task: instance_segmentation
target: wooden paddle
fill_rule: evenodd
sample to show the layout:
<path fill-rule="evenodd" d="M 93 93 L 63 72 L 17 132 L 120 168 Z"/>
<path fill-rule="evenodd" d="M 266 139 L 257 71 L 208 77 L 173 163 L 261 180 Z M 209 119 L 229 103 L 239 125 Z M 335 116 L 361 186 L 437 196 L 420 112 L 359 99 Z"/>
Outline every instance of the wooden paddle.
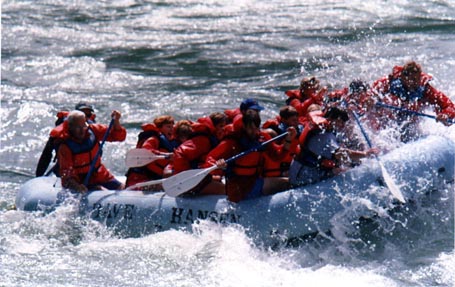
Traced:
<path fill-rule="evenodd" d="M 197 169 L 187 170 L 172 176 L 168 178 L 150 181 L 136 184 L 127 188 L 129 190 L 137 188 L 150 186 L 160 184 L 162 184 L 164 190 L 167 196 L 176 197 L 190 190 L 195 187 L 211 172 L 219 168 L 215 165 L 209 168 L 201 169 Z M 226 160 L 226 164 L 233 161 L 252 152 L 258 151 L 258 150 L 271 142 L 286 136 L 289 132 L 284 132 L 286 133 L 281 134 L 252 148 L 234 156 Z"/>
<path fill-rule="evenodd" d="M 398 186 L 397 186 L 380 159 L 376 154 L 375 157 L 378 162 L 380 166 L 383 178 L 385 183 L 392 194 L 393 196 L 401 202 L 404 203 L 406 202 L 403 195 L 400 190 Z M 372 145 L 370 140 L 360 121 L 358 114 L 355 111 L 351 110 L 358 125 L 369 147 L 372 148 Z"/>
<path fill-rule="evenodd" d="M 129 150 L 126 155 L 126 163 L 125 163 L 127 168 L 144 166 L 156 160 L 161 159 L 169 159 L 169 156 L 155 154 L 149 150 L 144 148 L 138 148 L 130 150 Z"/>

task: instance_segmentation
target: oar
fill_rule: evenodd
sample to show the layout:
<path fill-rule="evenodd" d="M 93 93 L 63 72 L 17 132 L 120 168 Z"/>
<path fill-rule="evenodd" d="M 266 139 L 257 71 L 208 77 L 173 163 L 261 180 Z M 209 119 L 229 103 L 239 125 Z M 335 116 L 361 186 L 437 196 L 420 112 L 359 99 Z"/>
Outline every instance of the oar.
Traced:
<path fill-rule="evenodd" d="M 405 199 L 398 186 L 397 186 L 380 159 L 376 154 L 375 157 L 377 160 L 380 166 L 383 178 L 384 178 L 385 183 L 390 191 L 394 197 L 400 201 L 400 202 L 405 203 Z M 367 134 L 360 121 L 359 117 L 355 111 L 352 111 L 352 112 L 357 123 L 369 147 L 372 148 L 372 145 L 370 140 Z"/>
<path fill-rule="evenodd" d="M 91 163 L 89 171 L 86 176 L 84 180 L 84 184 L 87 188 L 91 175 L 93 174 L 95 167 L 95 165 L 102 152 L 102 149 L 105 142 L 114 124 L 114 118 L 112 118 L 107 130 L 103 137 L 102 141 L 96 154 L 94 158 Z"/>
<path fill-rule="evenodd" d="M 418 116 L 425 117 L 433 119 L 436 119 L 436 116 L 418 112 L 403 108 L 391 105 L 386 104 L 379 102 L 376 103 L 377 106 L 386 108 L 403 112 L 411 114 Z M 455 122 L 454 120 L 450 119 L 448 119 L 448 122 L 452 124 L 454 124 Z"/>
<path fill-rule="evenodd" d="M 156 160 L 161 159 L 169 159 L 169 156 L 155 154 L 149 150 L 144 148 L 137 148 L 135 149 L 129 150 L 126 155 L 126 166 L 127 168 L 144 166 Z"/>
<path fill-rule="evenodd" d="M 215 164 L 214 166 L 208 168 L 202 169 L 197 169 L 187 170 L 165 179 L 155 180 L 147 182 L 139 183 L 129 187 L 128 189 L 132 189 L 136 188 L 149 186 L 158 184 L 162 184 L 164 190 L 167 196 L 176 197 L 190 190 L 199 184 L 209 173 L 218 168 Z M 286 132 L 260 144 L 250 149 L 236 155 L 226 160 L 226 163 L 229 163 L 237 159 L 250 153 L 258 150 L 268 144 L 289 134 Z"/>

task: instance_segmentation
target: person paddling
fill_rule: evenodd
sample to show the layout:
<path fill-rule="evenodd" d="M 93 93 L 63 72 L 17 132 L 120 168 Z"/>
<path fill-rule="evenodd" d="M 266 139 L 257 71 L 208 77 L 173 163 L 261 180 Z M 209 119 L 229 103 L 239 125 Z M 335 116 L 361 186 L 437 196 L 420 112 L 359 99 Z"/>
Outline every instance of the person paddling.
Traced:
<path fill-rule="evenodd" d="M 99 156 L 94 166 L 94 171 L 89 179 L 87 187 L 83 183 L 86 177 L 89 172 L 92 161 L 95 157 L 100 147 L 100 142 L 108 130 L 108 126 L 100 124 L 88 124 L 86 120 L 86 115 L 80 111 L 74 110 L 69 113 L 66 121 L 51 131 L 51 136 L 61 142 L 57 154 L 58 160 L 60 165 L 59 170 L 61 177 L 63 187 L 78 192 L 84 193 L 88 191 L 103 188 L 115 190 L 124 188 L 124 184 L 118 181 L 101 162 L 101 158 Z M 126 137 L 126 129 L 121 125 L 119 120 L 121 116 L 120 112 L 114 110 L 111 115 L 113 119 L 113 127 L 107 137 L 106 141 L 124 141 Z"/>
<path fill-rule="evenodd" d="M 246 199 L 250 199 L 283 191 L 289 188 L 289 183 L 287 177 L 263 177 L 263 165 L 265 153 L 274 160 L 279 161 L 286 157 L 291 149 L 292 142 L 296 135 L 296 131 L 294 127 L 288 127 L 284 145 L 278 145 L 272 142 L 260 150 L 248 154 L 234 161 L 228 168 L 226 172 L 226 193 L 229 201 L 238 202 Z M 205 166 L 208 167 L 215 165 L 219 167 L 227 167 L 223 162 L 224 159 L 234 156 L 244 151 L 256 146 L 265 141 L 271 139 L 269 134 L 260 131 L 260 124 L 261 120 L 258 113 L 250 111 L 242 116 L 242 127 L 238 130 L 234 130 L 233 133 L 226 135 L 224 140 L 214 149 L 208 154 Z"/>
<path fill-rule="evenodd" d="M 57 159 L 55 156 L 54 161 L 55 163 L 51 170 L 46 174 L 47 169 L 52 160 L 53 155 L 53 151 L 57 152 L 59 144 L 59 141 L 50 136 L 40 156 L 36 169 L 35 173 L 36 177 L 48 175 L 52 172 L 59 177 L 59 168 Z M 92 106 L 85 102 L 80 102 L 75 106 L 75 110 L 81 111 L 85 113 L 87 124 L 96 123 L 95 119 L 96 115 Z M 57 119 L 55 123 L 55 127 L 61 125 L 66 119 L 70 111 L 59 111 L 57 114 Z"/>
<path fill-rule="evenodd" d="M 342 129 L 349 118 L 347 112 L 336 108 L 330 108 L 326 113 L 321 110 L 312 111 L 307 115 L 308 119 L 305 123 L 305 127 L 299 138 L 300 149 L 300 153 L 296 155 L 290 166 L 289 175 L 289 181 L 294 186 L 300 186 L 309 184 L 313 184 L 338 174 L 355 164 L 362 158 L 376 154 L 380 151 L 374 148 L 365 151 L 353 150 L 343 147 L 337 138 L 336 131 Z"/>
<path fill-rule="evenodd" d="M 173 151 L 178 146 L 177 142 L 173 141 L 174 125 L 174 118 L 169 115 L 162 115 L 155 118 L 152 123 L 146 123 L 141 126 L 143 131 L 138 136 L 138 141 L 135 148 L 144 148 L 157 155 L 163 155 L 167 157 L 166 159 L 160 159 L 141 167 L 130 168 L 127 173 L 127 177 L 126 186 L 128 187 L 141 182 L 163 178 L 164 172 L 167 166 L 173 159 Z"/>
<path fill-rule="evenodd" d="M 264 169 L 263 173 L 264 177 L 271 177 L 288 176 L 289 168 L 293 158 L 299 151 L 298 144 L 298 138 L 304 127 L 299 121 L 299 115 L 296 109 L 291 106 L 285 106 L 280 109 L 279 115 L 276 118 L 267 120 L 262 127 L 264 132 L 267 132 L 270 136 L 275 137 L 286 132 L 289 127 L 294 127 L 297 132 L 296 138 L 294 139 L 295 143 L 292 145 L 292 148 L 286 158 L 279 161 L 274 160 L 266 154 L 264 158 Z M 284 144 L 284 139 L 276 140 L 276 143 L 280 144 Z"/>
<path fill-rule="evenodd" d="M 430 83 L 432 76 L 422 72 L 421 66 L 414 61 L 410 61 L 403 66 L 395 66 L 391 74 L 375 81 L 372 87 L 372 91 L 376 101 L 406 110 L 417 112 L 421 112 L 429 105 L 433 106 L 436 113 L 436 120 L 441 122 L 447 126 L 451 124 L 451 120 L 455 119 L 455 105 L 445 94 L 433 87 Z M 415 115 L 408 113 L 379 107 L 376 107 L 377 116 L 382 118 L 385 126 L 390 122 L 389 119 L 397 122 L 401 129 L 402 141 L 405 142 L 412 140 L 418 137 L 420 133 L 418 126 L 419 119 Z"/>
<path fill-rule="evenodd" d="M 215 112 L 206 117 L 199 118 L 196 122 L 192 124 L 192 132 L 189 137 L 189 139 L 184 142 L 174 150 L 174 175 L 186 170 L 199 168 L 205 161 L 207 154 L 216 147 L 224 135 L 224 127 L 226 126 L 227 118 L 225 114 L 217 112 Z"/>

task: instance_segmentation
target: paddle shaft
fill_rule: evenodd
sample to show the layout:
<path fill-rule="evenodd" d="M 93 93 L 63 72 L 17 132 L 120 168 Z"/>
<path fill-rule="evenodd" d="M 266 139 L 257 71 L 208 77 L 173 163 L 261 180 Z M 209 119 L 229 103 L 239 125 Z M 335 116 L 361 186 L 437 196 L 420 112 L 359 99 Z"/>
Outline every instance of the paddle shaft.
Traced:
<path fill-rule="evenodd" d="M 284 137 L 288 135 L 288 131 L 284 133 L 279 135 L 262 143 L 257 145 L 254 147 L 250 149 L 240 153 L 226 160 L 226 163 L 229 163 L 234 161 L 241 157 L 242 157 L 252 152 L 254 152 L 265 146 L 270 143 Z"/>
<path fill-rule="evenodd" d="M 418 112 L 410 110 L 395 106 L 386 104 L 379 102 L 377 102 L 376 105 L 377 106 L 386 108 L 403 112 L 411 114 L 418 116 L 425 117 L 437 120 L 436 116 Z M 454 120 L 450 119 L 447 121 L 452 124 L 455 123 Z"/>
<path fill-rule="evenodd" d="M 405 200 L 402 193 L 393 181 L 379 157 L 375 154 L 375 157 L 378 162 L 385 182 L 393 196 L 401 202 L 405 204 Z M 358 114 L 354 111 L 352 109 L 352 113 L 355 119 L 355 120 L 359 127 L 370 149 L 371 147 L 372 149 L 372 144 L 363 126 L 360 121 Z"/>
<path fill-rule="evenodd" d="M 102 149 L 107 138 L 114 124 L 114 118 L 112 118 L 107 130 L 103 137 L 102 141 L 96 154 L 92 162 L 91 163 L 89 171 L 86 176 L 84 180 L 84 185 L 87 186 L 88 186 L 89 181 L 94 171 L 95 165 L 102 152 Z"/>
<path fill-rule="evenodd" d="M 358 114 L 354 111 L 352 111 L 353 114 L 356 122 L 360 129 L 362 134 L 366 141 L 370 149 L 371 147 L 372 149 L 372 144 L 363 126 L 360 121 Z M 376 157 L 377 159 L 377 155 L 375 155 Z"/>
<path fill-rule="evenodd" d="M 135 149 L 129 150 L 126 155 L 126 159 L 125 163 L 127 168 L 138 167 L 144 166 L 156 160 L 163 159 L 168 159 L 171 157 L 167 155 L 158 155 L 147 149 L 143 148 L 137 148 Z"/>

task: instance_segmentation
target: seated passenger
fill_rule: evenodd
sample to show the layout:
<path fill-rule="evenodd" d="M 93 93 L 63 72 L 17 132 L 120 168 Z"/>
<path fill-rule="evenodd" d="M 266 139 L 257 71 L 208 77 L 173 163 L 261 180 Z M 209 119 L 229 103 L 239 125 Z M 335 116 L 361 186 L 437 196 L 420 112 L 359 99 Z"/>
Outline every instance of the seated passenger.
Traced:
<path fill-rule="evenodd" d="M 259 105 L 258 101 L 250 98 L 249 98 L 242 101 L 239 108 L 232 110 L 225 110 L 225 112 L 224 112 L 227 116 L 228 124 L 226 128 L 226 132 L 232 132 L 235 130 L 241 129 L 242 125 L 242 116 L 248 112 L 250 111 L 255 112 L 259 114 L 259 112 L 265 109 L 263 107 Z"/>
<path fill-rule="evenodd" d="M 375 117 L 372 112 L 375 108 L 373 99 L 370 92 L 370 88 L 368 84 L 360 80 L 354 80 L 349 84 L 349 88 L 345 88 L 333 91 L 329 93 L 326 104 L 326 109 L 333 107 L 341 107 L 339 108 L 355 112 L 360 116 L 360 120 L 369 127 L 376 130 L 380 125 L 379 119 Z M 342 130 L 337 131 L 338 140 L 345 147 L 352 149 L 364 149 L 366 144 L 355 121 L 352 116 L 352 113 L 348 113 L 350 119 L 342 128 Z"/>
<path fill-rule="evenodd" d="M 192 131 L 192 122 L 188 120 L 179 120 L 174 126 L 173 140 L 170 142 L 176 147 L 177 147 L 190 138 Z M 163 177 L 166 178 L 170 176 L 172 176 L 174 168 L 172 163 L 174 162 L 170 161 L 163 171 Z"/>
<path fill-rule="evenodd" d="M 351 150 L 343 147 L 337 140 L 336 130 L 342 128 L 348 119 L 347 113 L 337 108 L 332 108 L 324 114 L 322 111 L 313 111 L 308 114 L 308 120 L 305 124 L 304 130 L 299 137 L 300 153 L 296 155 L 291 164 L 289 175 L 290 183 L 294 186 L 298 186 L 312 184 L 331 177 L 344 171 L 353 164 L 357 164 L 360 159 L 378 153 L 378 150 L 373 148 L 366 151 Z"/>
<path fill-rule="evenodd" d="M 174 150 L 176 147 L 176 143 L 172 141 L 174 125 L 174 120 L 172 116 L 164 115 L 154 119 L 153 123 L 147 123 L 142 125 L 143 131 L 139 134 L 136 148 L 144 148 L 149 150 L 153 153 L 159 155 L 164 155 L 168 157 L 168 159 L 162 159 L 156 160 L 142 167 L 138 167 L 130 168 L 127 173 L 127 177 L 126 186 L 128 187 L 141 182 L 163 178 L 163 171 L 172 159 Z"/>
<path fill-rule="evenodd" d="M 187 120 L 180 120 L 175 124 L 174 128 L 173 141 L 175 146 L 178 146 L 184 142 L 189 139 L 192 133 L 192 127 L 193 123 L 191 121 Z"/>
<path fill-rule="evenodd" d="M 228 166 L 226 173 L 226 193 L 229 201 L 238 202 L 242 200 L 254 198 L 283 191 L 289 188 L 289 183 L 287 177 L 263 177 L 263 158 L 264 154 L 268 154 L 271 158 L 277 161 L 284 159 L 288 154 L 291 147 L 291 143 L 296 134 L 295 128 L 291 127 L 287 129 L 289 133 L 286 137 L 283 145 L 278 145 L 273 142 L 255 152 L 252 152 L 236 160 Z M 271 138 L 268 134 L 260 131 L 260 118 L 258 113 L 251 111 L 242 116 L 242 127 L 230 134 L 213 150 L 207 155 L 206 168 L 215 164 L 220 167 L 225 167 L 224 159 L 231 157 L 257 146 L 261 143 Z"/>
<path fill-rule="evenodd" d="M 436 113 L 436 119 L 446 125 L 450 125 L 448 119 L 455 119 L 455 105 L 445 94 L 433 87 L 429 82 L 433 79 L 430 75 L 423 73 L 420 65 L 413 61 L 406 63 L 403 67 L 395 66 L 391 74 L 378 80 L 373 84 L 372 89 L 377 101 L 405 109 L 417 112 L 421 112 L 429 105 L 433 106 Z M 417 138 L 420 133 L 418 126 L 419 119 L 415 115 L 401 111 L 387 110 L 386 108 L 378 109 L 377 116 L 384 120 L 384 126 L 388 126 L 389 119 L 396 121 L 401 128 L 402 140 L 404 142 Z"/>
<path fill-rule="evenodd" d="M 98 124 L 87 124 L 86 115 L 80 111 L 71 111 L 66 121 L 52 130 L 50 136 L 61 142 L 57 154 L 60 167 L 59 168 L 63 187 L 79 192 L 84 193 L 90 190 L 105 188 L 114 190 L 117 189 L 123 189 L 124 185 L 118 181 L 114 177 L 101 162 L 101 157 L 98 158 L 95 165 L 95 169 L 89 180 L 88 187 L 83 184 L 85 178 L 89 172 L 92 161 L 95 157 L 100 146 L 99 142 L 102 140 L 109 126 Z M 106 140 L 109 141 L 123 141 L 126 137 L 126 130 L 121 125 L 119 120 L 122 115 L 117 111 L 113 111 L 112 116 L 114 120 L 114 124 Z"/>
<path fill-rule="evenodd" d="M 298 146 L 298 138 L 303 129 L 303 125 L 299 123 L 299 115 L 295 108 L 291 106 L 285 106 L 280 109 L 279 117 L 266 121 L 263 126 L 263 131 L 268 133 L 271 137 L 275 137 L 286 132 L 289 127 L 293 127 L 296 129 L 297 135 L 294 139 L 295 143 L 292 145 L 292 148 L 287 156 L 283 160 L 279 161 L 274 160 L 266 154 L 264 156 L 264 169 L 263 173 L 264 177 L 277 177 L 288 176 L 289 168 L 293 158 L 299 151 Z M 277 144 L 283 144 L 285 140 L 283 138 L 276 141 Z"/>
<path fill-rule="evenodd" d="M 57 154 L 59 142 L 50 136 L 46 143 L 45 147 L 40 156 L 35 173 L 37 177 L 45 175 L 47 169 L 49 165 L 52 160 L 54 149 Z M 81 102 L 76 105 L 75 110 L 83 111 L 86 116 L 87 123 L 91 124 L 95 122 L 95 114 L 92 106 L 84 102 Z M 70 111 L 61 111 L 57 113 L 57 121 L 55 122 L 55 126 L 62 124 L 67 117 Z M 54 158 L 55 165 L 52 168 L 46 175 L 46 176 L 53 172 L 57 176 L 59 176 L 59 168 L 56 155 Z"/>
<path fill-rule="evenodd" d="M 286 100 L 286 104 L 294 107 L 298 112 L 300 117 L 305 117 L 307 112 L 308 107 L 313 104 L 321 105 L 322 107 L 323 103 L 324 97 L 327 92 L 327 88 L 325 87 L 321 88 L 319 80 L 313 76 L 309 78 L 303 78 L 300 85 L 299 89 L 295 90 L 289 90 L 285 92 L 286 96 L 290 97 Z"/>
<path fill-rule="evenodd" d="M 192 124 L 192 132 L 189 137 L 190 138 L 177 147 L 174 152 L 174 175 L 186 170 L 200 168 L 201 164 L 205 163 L 206 156 L 210 151 L 216 147 L 224 135 L 224 128 L 226 124 L 227 118 L 225 114 L 216 112 L 207 117 L 204 117 L 197 120 L 197 122 Z"/>

